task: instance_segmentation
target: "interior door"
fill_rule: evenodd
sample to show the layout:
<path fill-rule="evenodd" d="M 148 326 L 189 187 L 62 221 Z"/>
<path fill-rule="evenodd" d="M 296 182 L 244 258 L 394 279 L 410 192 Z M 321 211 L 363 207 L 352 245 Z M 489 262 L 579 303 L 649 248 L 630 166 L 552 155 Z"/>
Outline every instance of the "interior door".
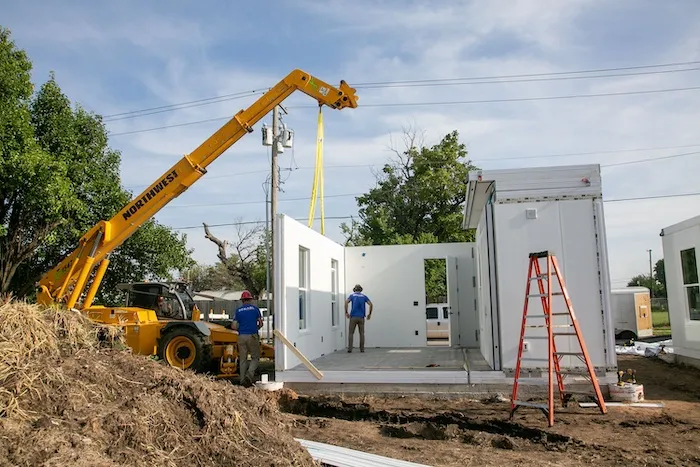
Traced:
<path fill-rule="evenodd" d="M 459 306 L 459 288 L 457 258 L 455 257 L 446 257 L 447 281 L 447 296 L 450 309 L 449 315 L 450 331 L 450 346 L 455 347 L 460 345 L 460 337 L 459 333 L 460 329 L 459 322 L 460 311 Z"/>

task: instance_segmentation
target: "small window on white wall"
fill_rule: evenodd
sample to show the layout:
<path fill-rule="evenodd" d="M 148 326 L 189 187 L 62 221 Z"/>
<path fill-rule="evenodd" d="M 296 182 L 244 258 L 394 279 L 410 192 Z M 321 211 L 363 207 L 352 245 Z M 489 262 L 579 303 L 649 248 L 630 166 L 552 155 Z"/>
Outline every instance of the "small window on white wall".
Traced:
<path fill-rule="evenodd" d="M 338 310 L 338 261 L 331 259 L 331 310 L 332 326 L 336 327 L 338 324 L 339 315 Z"/>
<path fill-rule="evenodd" d="M 299 325 L 299 329 L 303 330 L 307 328 L 308 303 L 309 287 L 309 250 L 299 246 Z"/>
<path fill-rule="evenodd" d="M 698 278 L 698 272 L 695 248 L 680 251 L 683 281 L 689 318 L 691 320 L 700 320 L 700 286 Z"/>

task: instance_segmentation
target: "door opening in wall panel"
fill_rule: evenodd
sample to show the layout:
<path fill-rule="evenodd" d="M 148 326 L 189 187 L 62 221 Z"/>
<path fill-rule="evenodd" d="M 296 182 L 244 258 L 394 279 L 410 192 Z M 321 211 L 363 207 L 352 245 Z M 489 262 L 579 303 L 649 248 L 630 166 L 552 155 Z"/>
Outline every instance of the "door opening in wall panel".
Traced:
<path fill-rule="evenodd" d="M 309 286 L 310 281 L 309 274 L 309 250 L 299 246 L 299 288 L 299 329 L 303 330 L 307 329 Z"/>
<path fill-rule="evenodd" d="M 338 296 L 338 261 L 332 259 L 331 262 L 331 316 L 332 326 L 337 328 L 339 319 Z"/>
<path fill-rule="evenodd" d="M 426 313 L 426 337 L 427 345 L 450 346 L 450 305 L 448 301 L 447 278 L 447 262 L 445 258 L 430 258 L 424 260 L 425 293 Z"/>
<path fill-rule="evenodd" d="M 688 312 L 688 316 L 690 320 L 700 320 L 700 287 L 695 248 L 691 248 L 680 251 L 683 282 L 685 293 L 686 305 Z"/>

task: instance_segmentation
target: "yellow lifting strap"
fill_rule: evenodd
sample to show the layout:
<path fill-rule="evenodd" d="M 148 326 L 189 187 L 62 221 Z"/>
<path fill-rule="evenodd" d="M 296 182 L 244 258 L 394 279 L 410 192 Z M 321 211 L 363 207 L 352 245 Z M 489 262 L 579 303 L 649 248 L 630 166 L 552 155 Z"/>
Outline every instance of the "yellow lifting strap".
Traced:
<path fill-rule="evenodd" d="M 319 107 L 317 130 L 316 158 L 315 169 L 308 223 L 308 227 L 312 228 L 314 219 L 317 195 L 320 195 L 321 227 L 321 234 L 325 236 L 325 222 L 324 203 L 323 180 L 323 136 L 324 130 L 323 125 L 322 106 Z"/>

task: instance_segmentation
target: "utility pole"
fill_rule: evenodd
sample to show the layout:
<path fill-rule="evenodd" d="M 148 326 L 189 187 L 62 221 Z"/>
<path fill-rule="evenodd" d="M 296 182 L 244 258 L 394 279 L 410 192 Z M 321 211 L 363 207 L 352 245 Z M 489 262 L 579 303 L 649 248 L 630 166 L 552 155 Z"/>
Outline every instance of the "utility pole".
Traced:
<path fill-rule="evenodd" d="M 266 293 L 267 321 L 267 339 L 271 340 L 271 323 L 270 292 L 270 287 L 271 283 L 270 276 L 270 269 L 271 265 L 270 258 L 270 234 L 269 217 L 270 211 L 268 207 L 269 201 L 269 185 L 265 190 L 265 202 L 266 220 L 265 224 L 266 258 Z M 268 184 L 269 176 L 265 183 Z"/>
<path fill-rule="evenodd" d="M 648 248 L 649 260 L 650 287 L 650 298 L 653 298 L 653 290 L 654 280 L 653 276 L 652 255 L 652 250 Z"/>
<path fill-rule="evenodd" d="M 287 111 L 282 106 L 278 105 L 273 108 L 272 123 L 272 128 L 270 129 L 263 124 L 262 133 L 262 140 L 263 146 L 271 146 L 271 167 L 269 196 L 270 202 L 269 211 L 266 203 L 266 233 L 269 239 L 268 248 L 266 248 L 267 276 L 266 282 L 268 315 L 271 313 L 269 297 L 270 288 L 274 288 L 275 253 L 275 220 L 277 212 L 277 198 L 280 184 L 279 180 L 278 155 L 284 152 L 284 148 L 291 148 L 293 145 L 293 130 L 287 129 L 286 125 L 280 124 L 280 109 L 287 115 Z M 267 229 L 268 221 L 269 223 L 269 232 Z M 275 301 L 275 297 L 273 297 L 273 305 Z M 266 202 L 268 192 L 266 191 Z M 268 334 L 270 330 L 268 325 Z"/>

